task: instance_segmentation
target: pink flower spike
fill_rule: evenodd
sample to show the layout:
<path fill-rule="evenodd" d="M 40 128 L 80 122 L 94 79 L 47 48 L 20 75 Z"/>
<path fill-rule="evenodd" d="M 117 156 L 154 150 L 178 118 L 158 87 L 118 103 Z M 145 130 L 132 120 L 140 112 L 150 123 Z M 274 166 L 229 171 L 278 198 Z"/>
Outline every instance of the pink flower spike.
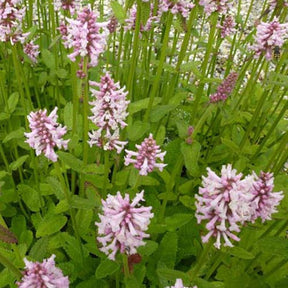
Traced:
<path fill-rule="evenodd" d="M 278 212 L 276 208 L 284 197 L 284 196 L 282 191 L 272 193 L 274 186 L 274 180 L 273 173 L 266 173 L 261 171 L 259 177 L 254 173 L 255 180 L 251 189 L 253 194 L 252 205 L 255 210 L 255 212 L 251 220 L 253 223 L 258 217 L 262 219 L 262 222 L 265 222 L 267 220 L 271 220 L 271 214 Z"/>
<path fill-rule="evenodd" d="M 228 78 L 224 79 L 222 83 L 217 87 L 217 91 L 209 96 L 211 104 L 212 103 L 216 103 L 221 101 L 224 102 L 232 92 L 235 86 L 238 76 L 239 75 L 235 72 L 231 72 L 227 77 Z"/>
<path fill-rule="evenodd" d="M 241 240 L 232 232 L 240 232 L 239 224 L 242 224 L 246 221 L 250 221 L 251 218 L 254 212 L 251 202 L 252 196 L 250 192 L 253 182 L 250 176 L 242 179 L 242 174 L 237 174 L 237 172 L 230 164 L 226 166 L 222 166 L 221 175 L 220 177 L 208 167 L 208 177 L 202 177 L 202 187 L 199 188 L 199 195 L 195 195 L 196 201 L 196 217 L 199 224 L 204 220 L 207 220 L 206 229 L 208 230 L 208 234 L 202 237 L 203 243 L 208 242 L 211 237 L 215 237 L 216 241 L 213 245 L 220 250 L 222 238 L 224 241 L 224 246 L 228 246 L 232 247 L 233 245 L 230 239 L 237 241 Z"/>
<path fill-rule="evenodd" d="M 224 14 L 232 8 L 232 4 L 231 0 L 216 0 L 218 1 L 212 0 L 200 0 L 198 4 L 204 7 L 204 12 L 205 12 L 207 16 L 209 16 L 214 12 L 222 13 Z"/>
<path fill-rule="evenodd" d="M 90 140 L 89 141 L 90 146 L 95 145 L 104 149 L 105 150 L 116 150 L 119 155 L 127 143 L 124 141 L 120 141 L 120 130 L 127 126 L 125 120 L 128 115 L 127 109 L 130 102 L 126 100 L 127 92 L 124 91 L 126 87 L 120 88 L 119 82 L 115 83 L 108 72 L 106 75 L 101 78 L 101 83 L 94 82 L 90 82 L 90 85 L 100 87 L 100 92 L 93 88 L 89 89 L 95 98 L 95 100 L 88 103 L 93 106 L 90 111 L 94 114 L 88 118 L 98 127 L 98 130 L 89 133 Z"/>
<path fill-rule="evenodd" d="M 140 144 L 142 145 L 135 145 L 139 152 L 129 151 L 131 150 L 126 150 L 124 151 L 128 154 L 125 156 L 125 163 L 123 163 L 127 166 L 130 164 L 134 164 L 134 167 L 139 170 L 139 174 L 142 175 L 146 175 L 154 170 L 154 168 L 158 168 L 161 172 L 163 169 L 167 164 L 159 163 L 156 162 L 157 158 L 164 162 L 164 157 L 166 153 L 166 151 L 161 153 L 160 146 L 156 145 L 156 141 L 153 139 L 153 135 L 150 133 L 149 137 L 144 139 L 144 141 Z M 131 157 L 136 157 L 136 159 L 135 159 Z"/>
<path fill-rule="evenodd" d="M 116 252 L 124 253 L 128 255 L 136 254 L 138 246 L 146 245 L 143 239 L 149 237 L 149 234 L 144 233 L 148 228 L 149 223 L 150 225 L 150 219 L 155 215 L 149 211 L 151 211 L 152 207 L 138 207 L 140 201 L 143 201 L 144 191 L 137 193 L 131 204 L 129 194 L 125 194 L 124 199 L 121 195 L 119 190 L 115 196 L 109 194 L 106 201 L 102 200 L 103 210 L 103 215 L 99 213 L 100 222 L 95 224 L 98 228 L 98 234 L 103 236 L 98 236 L 96 240 L 104 246 L 100 250 L 106 254 L 110 260 L 115 260 Z"/>
<path fill-rule="evenodd" d="M 25 142 L 29 144 L 31 148 L 36 149 L 36 155 L 38 156 L 43 153 L 47 158 L 56 163 L 58 157 L 54 150 L 55 145 L 60 149 L 63 147 L 66 151 L 69 140 L 63 140 L 62 136 L 66 134 L 67 131 L 65 126 L 63 127 L 57 123 L 57 112 L 58 108 L 56 106 L 53 110 L 48 117 L 46 109 L 30 113 L 27 117 L 29 121 L 30 133 L 23 133 L 28 138 Z"/>
<path fill-rule="evenodd" d="M 55 255 L 53 255 L 48 259 L 44 259 L 43 263 L 29 261 L 25 258 L 24 260 L 25 264 L 25 268 L 24 275 L 20 282 L 17 282 L 16 285 L 20 288 L 37 288 L 42 287 L 65 288 L 69 288 L 69 283 L 68 276 L 64 277 L 61 270 L 55 266 L 55 260 L 54 262 Z"/>
<path fill-rule="evenodd" d="M 273 49 L 277 46 L 281 48 L 283 46 L 284 42 L 288 37 L 288 23 L 280 24 L 277 17 L 274 17 L 273 21 L 269 23 L 261 22 L 257 27 L 256 36 L 254 37 L 255 43 L 249 47 L 255 51 L 255 58 L 257 58 L 263 53 L 268 61 L 272 59 Z"/>

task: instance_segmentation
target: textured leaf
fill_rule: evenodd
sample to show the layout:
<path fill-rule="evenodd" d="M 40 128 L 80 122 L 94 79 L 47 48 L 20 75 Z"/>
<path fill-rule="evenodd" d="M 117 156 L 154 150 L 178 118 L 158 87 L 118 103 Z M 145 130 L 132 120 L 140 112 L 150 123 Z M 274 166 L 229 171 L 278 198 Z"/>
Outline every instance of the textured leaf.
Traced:
<path fill-rule="evenodd" d="M 17 187 L 20 194 L 23 200 L 30 210 L 34 212 L 38 212 L 40 209 L 41 204 L 40 201 L 39 194 L 36 190 L 29 186 L 24 184 L 19 184 Z"/>
<path fill-rule="evenodd" d="M 148 131 L 149 131 L 150 127 L 149 123 L 147 123 L 140 121 L 135 121 L 132 125 L 127 127 L 128 136 L 130 140 L 135 141 L 139 139 Z"/>
<path fill-rule="evenodd" d="M 54 69 L 55 67 L 55 60 L 54 56 L 49 50 L 45 49 L 41 52 L 42 58 L 42 60 L 47 67 L 51 69 Z"/>
<path fill-rule="evenodd" d="M 199 143 L 195 141 L 190 145 L 187 145 L 189 144 L 183 142 L 181 145 L 181 151 L 184 158 L 185 167 L 186 167 L 189 172 L 192 176 L 197 176 L 199 173 L 198 159 L 199 159 L 201 147 L 200 143 Z"/>
<path fill-rule="evenodd" d="M 165 218 L 165 222 L 169 231 L 173 231 L 188 223 L 194 216 L 193 214 L 173 214 L 172 216 L 168 217 Z"/>
<path fill-rule="evenodd" d="M 36 237 L 41 237 L 55 233 L 61 230 L 66 223 L 67 221 L 67 217 L 60 215 L 55 215 L 48 217 L 43 219 L 43 220 L 39 225 L 36 233 Z"/>
<path fill-rule="evenodd" d="M 163 238 L 160 244 L 159 249 L 160 255 L 159 260 L 167 266 L 167 268 L 174 268 L 176 260 L 176 256 L 178 247 L 178 238 L 176 233 L 172 232 L 167 232 Z"/>
<path fill-rule="evenodd" d="M 163 117 L 176 108 L 176 106 L 174 105 L 160 105 L 162 106 L 157 106 L 151 110 L 150 118 L 151 122 L 156 122 L 160 121 Z"/>
<path fill-rule="evenodd" d="M 100 265 L 97 267 L 95 275 L 97 279 L 100 279 L 105 277 L 111 275 L 119 269 L 120 269 L 120 265 L 116 262 L 108 259 L 103 260 L 105 261 L 101 261 Z"/>
<path fill-rule="evenodd" d="M 17 92 L 15 92 L 11 94 L 8 100 L 8 106 L 9 107 L 5 106 L 5 112 L 10 113 L 8 114 L 12 114 L 15 110 L 16 107 L 19 100 L 19 93 Z"/>
<path fill-rule="evenodd" d="M 24 138 L 24 134 L 25 130 L 23 127 L 20 127 L 20 128 L 16 130 L 11 132 L 3 139 L 3 143 L 6 143 L 11 140 L 14 139 Z"/>
<path fill-rule="evenodd" d="M 20 166 L 21 167 L 26 160 L 29 156 L 30 155 L 26 155 L 19 157 L 15 162 L 14 160 L 11 164 L 10 162 L 9 168 L 13 171 L 17 170 Z"/>
<path fill-rule="evenodd" d="M 81 173 L 81 172 L 83 168 L 83 161 L 77 158 L 73 155 L 67 152 L 59 151 L 58 150 L 58 155 L 62 162 L 68 166 L 73 170 L 79 173 Z"/>
<path fill-rule="evenodd" d="M 121 5 L 116 1 L 111 1 L 110 4 L 114 14 L 118 21 L 122 24 L 126 23 L 125 22 L 126 16 L 125 10 L 124 10 L 122 5 Z"/>

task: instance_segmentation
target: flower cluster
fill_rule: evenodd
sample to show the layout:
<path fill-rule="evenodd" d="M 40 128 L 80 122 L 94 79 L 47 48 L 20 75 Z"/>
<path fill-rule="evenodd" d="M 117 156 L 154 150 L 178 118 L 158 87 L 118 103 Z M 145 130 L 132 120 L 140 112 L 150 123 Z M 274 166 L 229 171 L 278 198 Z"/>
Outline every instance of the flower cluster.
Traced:
<path fill-rule="evenodd" d="M 125 165 L 134 164 L 134 167 L 139 170 L 139 174 L 142 175 L 146 175 L 154 170 L 154 168 L 158 168 L 161 172 L 166 165 L 166 164 L 161 163 L 157 163 L 156 160 L 159 159 L 163 162 L 166 151 L 162 153 L 157 144 L 156 146 L 156 142 L 153 138 L 153 136 L 151 133 L 148 138 L 145 138 L 141 145 L 135 145 L 138 150 L 137 152 L 128 150 L 124 150 L 127 154 L 125 157 Z M 135 159 L 133 158 L 131 157 L 135 157 Z"/>
<path fill-rule="evenodd" d="M 100 222 L 95 224 L 98 228 L 98 234 L 103 235 L 96 238 L 103 246 L 100 250 L 106 254 L 107 254 L 109 259 L 114 260 L 117 252 L 124 253 L 128 255 L 135 254 L 138 247 L 146 244 L 142 239 L 150 236 L 144 232 L 148 229 L 148 226 L 151 218 L 155 215 L 149 211 L 151 211 L 152 207 L 137 207 L 140 201 L 144 201 L 144 191 L 137 193 L 131 204 L 130 201 L 129 194 L 125 194 L 124 199 L 119 192 L 114 196 L 109 194 L 106 201 L 102 200 L 103 208 L 103 215 L 99 214 Z"/>
<path fill-rule="evenodd" d="M 66 48 L 72 48 L 75 50 L 70 54 L 68 55 L 69 59 L 74 62 L 77 56 L 81 57 L 82 63 L 84 57 L 88 57 L 89 61 L 88 65 L 93 67 L 98 65 L 98 61 L 99 55 L 104 51 L 106 44 L 106 40 L 108 32 L 104 29 L 107 25 L 107 23 L 97 23 L 97 14 L 87 7 L 86 7 L 78 14 L 77 19 L 66 18 L 67 22 L 68 22 L 67 26 L 63 23 L 60 25 L 59 30 L 62 35 L 63 43 Z"/>
<path fill-rule="evenodd" d="M 0 41 L 3 42 L 11 41 L 12 44 L 19 41 L 23 43 L 28 34 L 22 34 L 22 27 L 21 23 L 25 15 L 25 6 L 24 8 L 21 0 L 0 0 Z"/>
<path fill-rule="evenodd" d="M 181 14 L 184 18 L 187 18 L 191 10 L 195 5 L 189 1 L 187 0 L 171 1 L 173 0 L 164 0 L 159 2 L 159 14 L 161 14 L 170 10 L 172 14 L 177 14 L 177 13 Z"/>
<path fill-rule="evenodd" d="M 25 268 L 24 275 L 20 282 L 16 283 L 19 288 L 38 288 L 42 287 L 65 288 L 69 288 L 69 282 L 68 277 L 64 277 L 61 270 L 55 266 L 55 260 L 54 262 L 55 255 L 53 255 L 48 259 L 44 259 L 43 263 L 37 262 L 33 262 L 29 261 L 25 258 L 24 260 L 25 264 Z"/>
<path fill-rule="evenodd" d="M 231 1 L 229 0 L 200 0 L 198 4 L 204 7 L 204 11 L 207 15 L 208 16 L 215 12 L 223 13 L 224 14 L 231 9 L 232 5 Z"/>
<path fill-rule="evenodd" d="M 54 150 L 55 145 L 60 149 L 61 148 L 67 149 L 67 145 L 70 140 L 63 140 L 62 136 L 66 134 L 66 126 L 63 127 L 57 123 L 57 112 L 58 108 L 56 106 L 53 111 L 47 117 L 47 110 L 45 109 L 30 113 L 27 117 L 29 121 L 30 133 L 24 133 L 27 138 L 26 142 L 30 145 L 30 147 L 36 150 L 36 154 L 37 156 L 42 153 L 49 159 L 54 162 L 56 162 L 58 157 Z"/>
<path fill-rule="evenodd" d="M 39 49 L 39 45 L 34 43 L 34 41 L 29 41 L 31 42 L 27 42 L 24 46 L 24 50 L 23 48 L 24 53 L 28 56 L 33 63 L 37 63 L 37 59 L 40 52 Z"/>
<path fill-rule="evenodd" d="M 100 87 L 100 92 L 92 88 L 90 89 L 92 94 L 96 99 L 88 104 L 93 106 L 91 110 L 94 115 L 88 118 L 98 127 L 97 131 L 92 131 L 89 135 L 90 139 L 89 142 L 90 146 L 95 144 L 105 150 L 111 150 L 116 149 L 119 154 L 122 150 L 127 142 L 119 141 L 119 134 L 120 128 L 123 128 L 127 125 L 124 121 L 128 115 L 127 108 L 129 103 L 126 99 L 127 92 L 124 91 L 125 87 L 121 88 L 119 82 L 115 83 L 108 72 L 101 79 L 100 83 L 91 82 L 91 84 Z"/>
<path fill-rule="evenodd" d="M 235 32 L 235 28 L 236 24 L 234 18 L 230 15 L 228 15 L 223 21 L 222 25 L 217 25 L 217 27 L 221 29 L 221 38 L 225 38 L 225 37 L 230 35 Z"/>
<path fill-rule="evenodd" d="M 185 287 L 183 283 L 182 279 L 178 278 L 178 280 L 177 278 L 174 286 L 165 287 L 168 288 L 188 288 L 190 287 Z M 197 286 L 193 286 L 193 288 L 197 288 Z"/>
<path fill-rule="evenodd" d="M 273 174 L 261 172 L 260 176 L 255 179 L 255 175 L 249 175 L 243 179 L 241 173 L 237 175 L 237 171 L 230 165 L 222 166 L 221 175 L 220 177 L 208 167 L 208 176 L 203 178 L 202 187 L 199 188 L 199 195 L 196 195 L 196 217 L 199 224 L 203 220 L 209 220 L 205 227 L 210 232 L 201 239 L 205 243 L 212 237 L 216 237 L 215 247 L 219 249 L 221 246 L 221 238 L 224 238 L 224 246 L 233 246 L 230 239 L 237 241 L 241 240 L 233 233 L 240 232 L 240 225 L 249 222 L 254 222 L 258 216 L 264 221 L 270 218 L 272 213 L 277 212 L 275 208 L 283 198 L 282 192 L 272 193 L 273 185 Z"/>
<path fill-rule="evenodd" d="M 136 23 L 137 7 L 138 6 L 134 5 L 129 9 L 129 19 L 128 17 L 125 21 L 126 23 L 124 27 L 125 30 L 134 30 L 135 28 Z M 150 13 L 148 18 L 145 24 L 144 23 L 140 23 L 140 32 L 149 31 L 151 28 L 154 21 L 155 24 L 158 20 L 158 18 L 157 16 L 153 16 L 153 4 L 151 4 L 150 9 Z"/>
<path fill-rule="evenodd" d="M 288 23 L 280 24 L 277 17 L 274 17 L 273 21 L 269 23 L 261 22 L 257 27 L 255 38 L 255 43 L 249 47 L 255 51 L 255 57 L 258 58 L 263 52 L 267 60 L 271 60 L 273 55 L 273 49 L 278 46 L 278 47 L 282 47 L 286 38 L 288 38 Z"/>
<path fill-rule="evenodd" d="M 55 11 L 60 11 L 62 9 L 70 12 L 72 15 L 81 8 L 81 0 L 54 0 L 54 7 Z"/>
<path fill-rule="evenodd" d="M 238 77 L 238 74 L 235 72 L 231 72 L 226 78 L 217 88 L 217 91 L 209 96 L 211 104 L 212 103 L 216 103 L 220 101 L 225 101 L 229 95 L 230 95 L 234 88 Z"/>

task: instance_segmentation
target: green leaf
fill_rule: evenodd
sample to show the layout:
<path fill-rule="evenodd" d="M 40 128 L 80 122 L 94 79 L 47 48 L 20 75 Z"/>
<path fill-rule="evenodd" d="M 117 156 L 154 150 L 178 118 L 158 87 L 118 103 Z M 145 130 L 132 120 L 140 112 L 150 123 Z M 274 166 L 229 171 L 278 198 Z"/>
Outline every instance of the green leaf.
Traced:
<path fill-rule="evenodd" d="M 6 143 L 11 140 L 14 139 L 24 138 L 24 134 L 25 130 L 23 127 L 20 127 L 20 128 L 16 130 L 11 132 L 3 139 L 3 143 Z"/>
<path fill-rule="evenodd" d="M 181 152 L 184 158 L 185 167 L 186 167 L 189 173 L 193 176 L 198 176 L 199 172 L 198 160 L 200 155 L 201 146 L 199 142 L 193 141 L 191 145 L 188 144 L 183 142 L 181 145 Z"/>
<path fill-rule="evenodd" d="M 113 274 L 115 272 L 120 269 L 120 265 L 116 262 L 108 259 L 103 260 L 105 261 L 101 261 L 100 265 L 97 267 L 95 275 L 97 279 L 100 279 Z"/>
<path fill-rule="evenodd" d="M 263 238 L 258 241 L 257 242 L 257 246 L 259 247 L 260 251 L 266 254 L 278 256 L 280 256 L 286 259 L 288 259 L 288 243 L 287 239 L 277 238 L 279 237 L 274 237 L 270 236 L 272 237 L 267 237 Z"/>
<path fill-rule="evenodd" d="M 184 283 L 189 283 L 189 276 L 185 273 L 181 271 L 174 270 L 166 268 L 159 268 L 157 269 L 157 273 L 161 279 L 169 280 L 175 282 L 176 279 L 178 278 L 182 279 Z"/>
<path fill-rule="evenodd" d="M 36 241 L 36 242 L 31 249 L 29 253 L 29 256 L 35 260 L 39 261 L 43 261 L 43 259 L 47 254 L 48 247 L 49 243 L 49 239 L 48 237 L 44 237 L 40 239 Z"/>
<path fill-rule="evenodd" d="M 1 112 L 0 115 L 0 121 L 6 120 L 9 119 L 10 115 L 9 113 L 5 112 Z"/>
<path fill-rule="evenodd" d="M 11 164 L 10 162 L 9 168 L 13 171 L 17 170 L 20 166 L 21 167 L 26 160 L 29 156 L 30 155 L 26 155 L 22 156 L 15 161 L 14 160 Z"/>
<path fill-rule="evenodd" d="M 142 99 L 129 104 L 129 109 L 128 107 L 129 114 L 130 116 L 144 109 L 147 109 L 150 98 L 144 98 L 146 99 Z M 153 102 L 153 105 L 157 105 L 161 102 L 161 98 L 160 97 L 156 97 Z"/>
<path fill-rule="evenodd" d="M 146 25 L 148 19 L 149 19 L 151 11 L 151 7 L 149 2 L 150 1 L 146 2 L 141 1 L 141 23 L 142 25 Z"/>
<path fill-rule="evenodd" d="M 221 136 L 221 140 L 224 145 L 231 149 L 231 151 L 236 152 L 234 153 L 239 154 L 240 152 L 240 150 L 237 144 L 230 140 L 231 139 L 223 138 Z"/>
<path fill-rule="evenodd" d="M 55 60 L 54 56 L 49 50 L 45 49 L 41 52 L 42 58 L 42 60 L 47 67 L 53 70 L 54 68 L 55 70 Z"/>
<path fill-rule="evenodd" d="M 236 257 L 241 259 L 245 259 L 250 260 L 248 259 L 253 259 L 256 257 L 250 252 L 249 252 L 243 248 L 234 246 L 234 247 L 223 249 L 223 252 L 228 253 L 226 254 L 232 255 Z"/>
<path fill-rule="evenodd" d="M 18 190 L 21 196 L 21 197 L 30 210 L 34 212 L 38 212 L 40 209 L 40 203 L 39 194 L 36 190 L 29 186 L 24 184 L 19 184 L 17 187 Z"/>
<path fill-rule="evenodd" d="M 81 235 L 85 235 L 89 230 L 90 222 L 91 224 L 93 215 L 94 214 L 92 209 L 88 210 L 87 210 L 82 209 L 78 211 L 76 215 L 76 221 L 80 236 Z"/>
<path fill-rule="evenodd" d="M 61 79 L 63 79 L 67 78 L 68 72 L 67 70 L 63 69 L 59 68 L 61 69 L 57 69 L 56 71 L 56 75 Z"/>
<path fill-rule="evenodd" d="M 150 124 L 142 121 L 135 121 L 133 124 L 127 127 L 128 136 L 131 141 L 135 141 L 140 139 L 150 128 Z"/>
<path fill-rule="evenodd" d="M 160 258 L 159 256 L 159 261 L 163 263 L 168 267 L 166 268 L 174 268 L 176 260 L 176 256 L 178 247 L 178 238 L 176 233 L 172 232 L 167 232 L 161 241 L 159 248 Z"/>
<path fill-rule="evenodd" d="M 82 209 L 90 209 L 95 208 L 95 203 L 91 202 L 89 199 L 81 198 L 81 197 L 77 195 L 73 195 L 71 203 L 71 205 L 73 208 Z"/>
<path fill-rule="evenodd" d="M 44 218 L 42 222 L 39 223 L 36 235 L 37 238 L 45 236 L 50 235 L 59 231 L 63 228 L 67 221 L 67 217 L 60 215 L 55 215 L 51 216 L 48 216 Z"/>
<path fill-rule="evenodd" d="M 154 253 L 157 249 L 159 245 L 158 244 L 157 242 L 149 240 L 146 240 L 145 243 L 147 243 L 143 246 L 141 246 L 138 248 L 138 252 L 143 256 L 149 256 Z"/>
<path fill-rule="evenodd" d="M 125 11 L 123 6 L 116 1 L 111 1 L 110 4 L 114 14 L 118 21 L 122 24 L 124 24 L 125 23 L 126 15 Z"/>
<path fill-rule="evenodd" d="M 8 100 L 8 106 L 5 106 L 5 112 L 11 114 L 14 112 L 16 107 L 19 100 L 19 93 L 17 92 L 15 92 L 11 94 Z"/>
<path fill-rule="evenodd" d="M 194 199 L 191 197 L 187 195 L 183 195 L 185 196 L 181 196 L 179 199 L 180 202 L 186 207 L 192 210 L 196 209 L 195 208 L 195 199 Z"/>
<path fill-rule="evenodd" d="M 198 78 L 202 78 L 202 74 L 198 68 L 195 62 L 190 62 L 188 63 L 182 64 L 181 67 L 180 72 L 184 73 L 189 72 L 193 72 L 194 75 Z"/>
<path fill-rule="evenodd" d="M 84 164 L 83 166 L 83 161 L 80 160 L 73 155 L 67 152 L 59 151 L 58 150 L 58 155 L 61 160 L 64 164 L 68 166 L 73 170 L 79 173 L 83 170 Z"/>
<path fill-rule="evenodd" d="M 151 110 L 150 118 L 151 122 L 159 122 L 163 117 L 176 108 L 176 106 L 174 105 L 160 105 L 162 106 L 157 106 Z"/>
<path fill-rule="evenodd" d="M 169 231 L 173 231 L 177 229 L 191 221 L 192 218 L 194 217 L 193 214 L 173 214 L 172 216 L 168 217 L 165 218 L 165 222 Z"/>

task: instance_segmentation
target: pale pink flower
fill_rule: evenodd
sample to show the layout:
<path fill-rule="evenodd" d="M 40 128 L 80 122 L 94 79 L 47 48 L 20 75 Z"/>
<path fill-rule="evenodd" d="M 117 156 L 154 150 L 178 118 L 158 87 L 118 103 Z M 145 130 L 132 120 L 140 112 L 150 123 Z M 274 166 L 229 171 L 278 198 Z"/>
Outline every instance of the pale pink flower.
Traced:
<path fill-rule="evenodd" d="M 266 173 L 261 171 L 259 177 L 254 173 L 253 175 L 255 178 L 251 191 L 253 196 L 252 200 L 252 205 L 255 211 L 255 212 L 252 216 L 251 222 L 255 221 L 258 217 L 262 219 L 262 222 L 264 222 L 271 219 L 271 214 L 278 212 L 276 208 L 284 197 L 283 192 L 281 191 L 272 193 L 274 186 L 274 180 L 273 173 Z"/>
<path fill-rule="evenodd" d="M 19 41 L 19 37 L 21 37 L 23 33 L 22 32 L 22 21 L 25 15 L 25 7 L 22 2 L 21 0 L 0 0 L 0 42 L 5 42 L 9 41 L 13 44 Z"/>
<path fill-rule="evenodd" d="M 202 176 L 202 187 L 199 188 L 199 195 L 195 194 L 196 202 L 196 217 L 199 224 L 204 220 L 208 221 L 205 227 L 209 231 L 207 235 L 202 236 L 203 243 L 208 242 L 211 237 L 215 237 L 216 239 L 214 246 L 219 249 L 221 246 L 221 239 L 223 238 L 224 242 L 224 246 L 233 246 L 230 239 L 237 241 L 241 240 L 233 233 L 240 232 L 239 224 L 243 224 L 245 221 L 249 221 L 253 213 L 253 209 L 251 206 L 251 200 L 252 196 L 250 192 L 252 184 L 251 177 L 241 179 L 242 174 L 237 174 L 237 172 L 230 164 L 226 166 L 222 166 L 221 175 L 220 177 L 208 167 L 207 169 L 208 173 L 207 177 Z"/>
<path fill-rule="evenodd" d="M 97 22 L 98 15 L 94 12 L 88 7 L 86 7 L 78 14 L 77 19 L 66 18 L 68 23 L 66 27 L 63 26 L 66 25 L 62 22 L 59 28 L 59 30 L 62 35 L 63 44 L 67 48 L 73 48 L 73 52 L 68 55 L 69 59 L 74 62 L 76 61 L 76 57 L 80 57 L 83 60 L 84 57 L 88 57 L 89 61 L 88 65 L 91 67 L 97 66 L 99 57 L 102 52 L 104 52 L 106 45 L 106 39 L 108 34 L 108 30 L 106 29 L 107 23 L 101 23 Z"/>
<path fill-rule="evenodd" d="M 149 211 L 151 211 L 152 207 L 146 207 L 138 206 L 139 202 L 144 200 L 143 196 L 144 195 L 144 191 L 137 193 L 131 204 L 129 194 L 125 194 L 124 199 L 119 192 L 114 196 L 109 194 L 106 201 L 102 200 L 103 210 L 103 215 L 99 213 L 100 221 L 95 223 L 98 228 L 98 234 L 103 236 L 98 236 L 96 240 L 104 246 L 100 250 L 106 254 L 107 254 L 109 259 L 114 260 L 117 252 L 124 253 L 128 255 L 136 254 L 138 247 L 145 245 L 143 238 L 149 237 L 149 234 L 145 233 L 148 228 L 151 218 L 155 215 Z"/>
<path fill-rule="evenodd" d="M 165 12 L 171 11 L 172 14 L 180 14 L 185 18 L 187 18 L 189 16 L 189 12 L 193 9 L 195 5 L 188 0 L 180 0 L 176 1 L 168 0 L 163 0 L 159 2 L 159 13 L 160 15 Z"/>
<path fill-rule="evenodd" d="M 235 72 L 231 72 L 217 88 L 217 91 L 209 96 L 211 104 L 212 103 L 216 103 L 220 101 L 224 102 L 234 89 L 238 76 L 239 75 Z"/>
<path fill-rule="evenodd" d="M 124 27 L 125 31 L 132 30 L 136 29 L 135 28 L 137 11 L 137 5 L 133 5 L 129 10 L 128 13 L 129 17 L 125 20 L 125 25 Z M 151 4 L 150 7 L 150 13 L 146 23 L 140 23 L 140 32 L 149 31 L 151 28 L 153 23 L 155 23 L 159 20 L 157 16 L 153 16 L 153 4 Z"/>
<path fill-rule="evenodd" d="M 43 153 L 47 158 L 56 163 L 58 157 L 54 150 L 56 145 L 60 150 L 62 147 L 67 150 L 67 145 L 70 140 L 63 140 L 62 136 L 66 134 L 66 126 L 63 127 L 57 123 L 57 112 L 58 108 L 56 106 L 53 111 L 47 117 L 47 110 L 45 109 L 30 113 L 27 117 L 29 121 L 30 133 L 23 133 L 28 139 L 24 142 L 27 142 L 30 146 L 32 148 L 36 150 L 36 154 L 37 156 Z"/>
<path fill-rule="evenodd" d="M 225 37 L 230 35 L 236 31 L 235 28 L 236 24 L 234 18 L 230 15 L 229 15 L 225 17 L 222 23 L 222 25 L 217 25 L 217 27 L 221 29 L 221 38 L 225 38 Z"/>
<path fill-rule="evenodd" d="M 24 275 L 20 282 L 17 282 L 16 285 L 20 288 L 69 288 L 69 283 L 68 276 L 64 277 L 61 270 L 55 266 L 55 260 L 54 262 L 55 255 L 53 255 L 48 259 L 44 259 L 43 263 L 29 261 L 25 258 L 24 260 L 25 264 L 25 268 Z"/>
<path fill-rule="evenodd" d="M 62 9 L 68 11 L 73 15 L 76 12 L 81 8 L 81 0 L 54 0 L 54 7 L 55 11 L 60 11 Z"/>
<path fill-rule="evenodd" d="M 90 90 L 95 99 L 95 100 L 88 103 L 93 106 L 90 111 L 94 114 L 89 119 L 99 128 L 89 133 L 90 140 L 89 141 L 90 146 L 95 145 L 104 149 L 105 150 L 111 150 L 116 149 L 119 154 L 127 142 L 120 141 L 119 131 L 127 125 L 125 120 L 128 115 L 127 109 L 130 101 L 125 100 L 128 93 L 124 91 L 126 87 L 120 88 L 119 82 L 115 83 L 108 72 L 106 75 L 101 78 L 101 83 L 90 82 L 90 85 L 99 86 L 100 92 L 92 88 Z"/>
<path fill-rule="evenodd" d="M 178 280 L 177 278 L 174 286 L 168 286 L 165 288 L 197 288 L 197 286 L 189 287 L 184 286 L 182 279 L 178 278 Z"/>
<path fill-rule="evenodd" d="M 213 12 L 217 12 L 225 14 L 226 13 L 232 8 L 232 5 L 231 0 L 200 0 L 198 4 L 204 7 L 204 11 L 209 17 Z"/>
<path fill-rule="evenodd" d="M 30 58 L 33 63 L 37 63 L 37 59 L 40 52 L 38 43 L 36 45 L 32 39 L 31 41 L 25 44 L 24 43 L 24 48 L 23 50 L 26 55 Z"/>
<path fill-rule="evenodd" d="M 258 58 L 261 54 L 265 54 L 266 60 L 271 60 L 275 46 L 282 47 L 285 41 L 288 37 L 288 23 L 280 24 L 277 17 L 274 17 L 273 21 L 269 23 L 262 22 L 257 26 L 257 30 L 254 38 L 256 42 L 249 48 L 255 51 L 255 57 Z"/>
<path fill-rule="evenodd" d="M 166 164 L 155 162 L 159 159 L 164 162 L 164 157 L 167 151 L 161 152 L 160 146 L 156 145 L 156 141 L 153 139 L 153 135 L 150 133 L 149 137 L 144 139 L 141 145 L 135 145 L 138 150 L 137 152 L 124 149 L 127 154 L 125 157 L 125 165 L 133 164 L 135 168 L 139 170 L 139 175 L 146 175 L 151 172 L 156 168 L 163 172 L 163 168 L 168 164 Z"/>

